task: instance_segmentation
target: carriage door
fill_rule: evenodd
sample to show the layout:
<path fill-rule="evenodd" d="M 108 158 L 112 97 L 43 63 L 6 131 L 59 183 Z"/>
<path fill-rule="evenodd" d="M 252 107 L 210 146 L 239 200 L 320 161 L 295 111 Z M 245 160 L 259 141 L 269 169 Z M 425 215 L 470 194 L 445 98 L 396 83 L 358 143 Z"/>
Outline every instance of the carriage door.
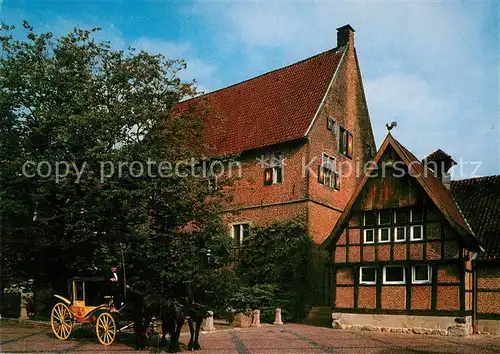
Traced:
<path fill-rule="evenodd" d="M 76 306 L 85 306 L 85 286 L 83 281 L 75 280 L 74 279 L 73 288 L 73 300 L 74 298 L 73 304 Z"/>

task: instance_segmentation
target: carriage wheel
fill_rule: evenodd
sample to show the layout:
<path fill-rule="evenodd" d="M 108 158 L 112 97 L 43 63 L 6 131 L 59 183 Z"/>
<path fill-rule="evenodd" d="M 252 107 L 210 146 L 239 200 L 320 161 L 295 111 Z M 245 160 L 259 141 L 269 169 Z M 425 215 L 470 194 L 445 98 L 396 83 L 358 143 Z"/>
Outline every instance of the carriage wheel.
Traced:
<path fill-rule="evenodd" d="M 53 308 L 51 314 L 51 324 L 52 330 L 56 337 L 61 340 L 66 340 L 70 335 L 72 331 L 73 325 L 72 316 L 70 311 L 68 307 L 63 303 L 57 303 Z"/>
<path fill-rule="evenodd" d="M 103 312 L 98 316 L 96 323 L 96 333 L 97 337 L 101 344 L 108 346 L 112 344 L 116 336 L 116 324 L 114 319 L 112 315 L 107 312 Z"/>

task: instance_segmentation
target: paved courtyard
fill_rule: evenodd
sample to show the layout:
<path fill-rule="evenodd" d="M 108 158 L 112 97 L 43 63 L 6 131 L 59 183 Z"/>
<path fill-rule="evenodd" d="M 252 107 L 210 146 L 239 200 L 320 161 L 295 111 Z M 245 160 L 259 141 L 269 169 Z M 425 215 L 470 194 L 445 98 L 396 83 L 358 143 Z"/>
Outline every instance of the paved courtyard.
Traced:
<path fill-rule="evenodd" d="M 500 338 L 491 336 L 473 336 L 464 338 L 433 336 L 392 334 L 358 331 L 354 332 L 292 324 L 281 326 L 264 325 L 260 328 L 255 328 L 214 332 L 201 335 L 200 342 L 203 350 L 198 353 L 272 354 L 277 353 L 295 353 L 299 354 L 318 353 L 500 353 Z M 59 341 L 52 335 L 50 328 L 21 325 L 4 325 L 0 326 L 0 353 L 29 353 L 40 352 L 63 353 L 138 353 L 131 347 L 133 339 L 131 334 L 124 334 L 119 342 L 107 348 L 100 345 L 91 333 L 76 329 L 68 341 Z M 152 348 L 145 352 L 160 353 L 159 349 L 153 344 Z M 181 342 L 186 344 L 189 336 L 182 334 Z"/>

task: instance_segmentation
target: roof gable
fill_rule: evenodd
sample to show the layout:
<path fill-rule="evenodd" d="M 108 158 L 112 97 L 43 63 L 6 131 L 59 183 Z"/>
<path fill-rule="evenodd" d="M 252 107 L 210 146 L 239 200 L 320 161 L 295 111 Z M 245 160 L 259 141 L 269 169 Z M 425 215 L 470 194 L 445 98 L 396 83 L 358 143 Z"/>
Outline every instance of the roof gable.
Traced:
<path fill-rule="evenodd" d="M 479 260 L 500 260 L 500 175 L 453 181 L 451 183 L 451 192 L 454 199 L 462 210 L 477 238 L 481 243 L 485 250 L 479 256 Z"/>
<path fill-rule="evenodd" d="M 205 143 L 213 148 L 215 155 L 227 155 L 298 139 L 305 137 L 329 89 L 342 60 L 346 47 L 339 49 L 333 49 L 291 65 L 216 91 L 179 103 L 177 109 L 181 112 L 204 101 L 210 107 L 205 119 Z"/>
<path fill-rule="evenodd" d="M 352 208 L 370 177 L 371 174 L 379 163 L 387 148 L 392 147 L 399 156 L 408 169 L 410 173 L 419 183 L 450 224 L 464 240 L 469 246 L 478 247 L 478 244 L 471 229 L 451 195 L 441 181 L 434 176 L 433 172 L 421 164 L 419 160 L 408 150 L 403 146 L 389 133 L 382 144 L 374 159 L 374 163 L 365 174 L 338 221 L 329 237 L 323 243 L 323 247 L 330 247 L 336 240 L 343 228 Z"/>

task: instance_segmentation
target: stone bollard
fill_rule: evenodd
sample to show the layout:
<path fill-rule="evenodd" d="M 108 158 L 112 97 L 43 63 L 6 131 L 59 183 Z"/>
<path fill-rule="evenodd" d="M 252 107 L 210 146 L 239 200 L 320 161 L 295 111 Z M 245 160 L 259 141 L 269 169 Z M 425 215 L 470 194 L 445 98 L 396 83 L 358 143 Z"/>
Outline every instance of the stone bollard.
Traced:
<path fill-rule="evenodd" d="M 216 330 L 214 325 L 214 321 L 213 317 L 214 313 L 213 311 L 208 311 L 209 316 L 203 320 L 202 326 L 202 330 L 208 332 L 212 332 Z"/>
<path fill-rule="evenodd" d="M 19 319 L 24 320 L 29 319 L 29 317 L 27 311 L 27 301 L 25 298 L 25 294 L 21 292 L 20 311 L 20 315 Z"/>
<path fill-rule="evenodd" d="M 260 309 L 259 311 L 258 309 L 253 311 L 253 315 L 251 327 L 261 327 L 260 318 Z"/>
<path fill-rule="evenodd" d="M 281 316 L 281 310 L 280 308 L 276 308 L 276 312 L 274 325 L 283 325 L 282 319 Z"/>

